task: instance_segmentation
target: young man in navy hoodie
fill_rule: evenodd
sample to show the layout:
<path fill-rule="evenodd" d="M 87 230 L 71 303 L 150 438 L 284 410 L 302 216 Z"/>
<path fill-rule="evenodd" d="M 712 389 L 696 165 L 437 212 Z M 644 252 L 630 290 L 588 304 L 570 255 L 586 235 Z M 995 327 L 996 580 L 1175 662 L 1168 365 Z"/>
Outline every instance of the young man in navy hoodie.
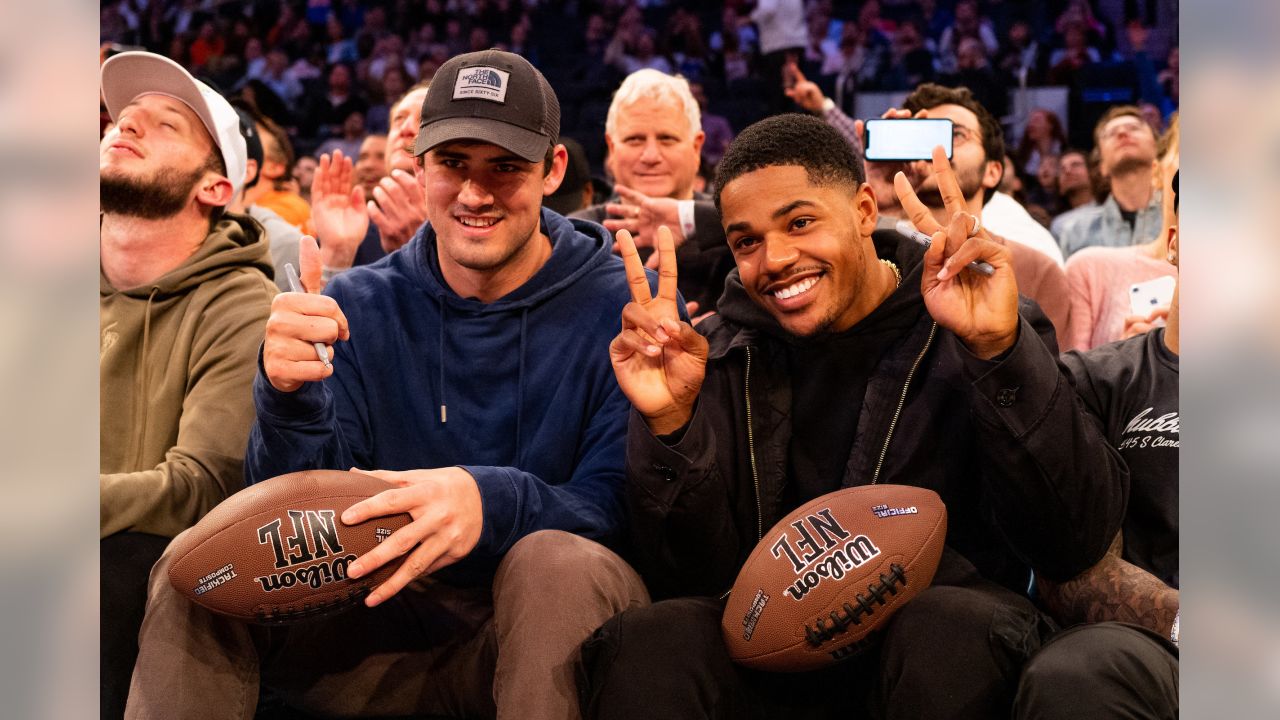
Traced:
<path fill-rule="evenodd" d="M 270 632 L 213 615 L 179 597 L 166 581 L 167 556 L 154 575 L 128 714 L 138 718 L 251 718 L 261 682 L 293 706 L 336 716 L 438 715 L 558 718 L 578 716 L 572 670 L 580 643 L 610 615 L 649 600 L 640 578 L 603 544 L 617 539 L 623 513 L 621 491 L 628 403 L 616 384 L 606 351 L 628 296 L 625 273 L 603 228 L 540 209 L 542 198 L 556 189 L 566 169 L 566 150 L 558 144 L 559 104 L 546 80 L 527 61 L 508 52 L 488 51 L 457 56 L 440 68 L 424 102 L 416 153 L 430 220 L 402 251 L 334 278 L 322 294 L 286 293 L 273 305 L 254 391 L 257 415 L 245 461 L 249 483 L 308 468 L 360 468 L 397 486 L 349 509 L 344 522 L 408 511 L 414 520 L 350 566 L 349 575 L 360 578 L 401 554 L 405 564 L 359 608 L 335 618 Z M 300 260 L 307 289 L 319 287 L 318 249 L 306 238 Z M 327 344 L 332 366 L 318 359 L 316 342 Z"/>

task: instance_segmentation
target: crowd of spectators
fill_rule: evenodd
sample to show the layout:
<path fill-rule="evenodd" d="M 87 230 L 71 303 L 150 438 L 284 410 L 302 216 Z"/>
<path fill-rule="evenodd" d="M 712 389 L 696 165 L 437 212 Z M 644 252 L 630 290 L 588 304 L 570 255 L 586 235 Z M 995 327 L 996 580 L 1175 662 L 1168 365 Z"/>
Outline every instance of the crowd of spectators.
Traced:
<path fill-rule="evenodd" d="M 769 107 L 782 80 L 762 49 L 761 12 L 770 2 L 679 3 L 668 0 L 309 0 L 113 0 L 101 5 L 102 41 L 140 47 L 168 55 L 229 94 L 245 94 L 288 131 L 299 157 L 311 154 L 326 140 L 355 149 L 362 134 L 386 133 L 388 104 L 417 81 L 429 80 L 441 63 L 459 53 L 496 46 L 525 56 L 544 72 L 562 100 L 562 133 L 583 142 L 593 171 L 602 166 L 604 117 L 612 92 L 626 75 L 643 67 L 682 75 L 700 86 L 708 114 L 724 117 L 735 132 L 777 109 Z M 1019 129 L 1027 119 L 1010 117 L 1009 90 L 1050 84 L 1069 87 L 1075 102 L 1086 102 L 1100 91 L 1108 103 L 1145 101 L 1156 118 L 1165 119 L 1177 106 L 1176 13 L 1156 13 L 1158 1 L 1082 0 L 1018 3 L 996 0 L 867 0 L 840 4 L 831 0 L 795 1 L 803 10 L 804 46 L 792 49 L 801 70 L 847 113 L 857 118 L 856 93 L 872 91 L 909 91 L 925 80 L 969 87 L 984 105 Z M 1018 165 L 1024 183 L 1036 184 L 1037 159 L 1049 149 L 1037 138 L 1038 151 Z M 1093 117 L 1079 122 L 1078 144 L 1086 144 Z M 708 143 L 712 157 L 723 145 Z"/>

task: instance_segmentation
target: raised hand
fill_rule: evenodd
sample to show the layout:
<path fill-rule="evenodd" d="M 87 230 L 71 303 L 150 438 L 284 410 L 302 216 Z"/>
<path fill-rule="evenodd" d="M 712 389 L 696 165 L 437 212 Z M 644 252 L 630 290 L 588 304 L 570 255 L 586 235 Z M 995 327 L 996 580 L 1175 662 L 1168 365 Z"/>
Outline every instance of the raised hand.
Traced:
<path fill-rule="evenodd" d="M 802 108 L 811 113 L 817 113 L 822 110 L 823 102 L 825 98 L 818 85 L 805 77 L 797 65 L 792 61 L 784 65 L 784 77 L 790 76 L 794 81 L 792 85 L 784 89 L 784 94 Z"/>
<path fill-rule="evenodd" d="M 397 472 L 377 470 L 351 470 L 375 476 L 396 486 L 352 506 L 342 513 L 342 521 L 350 526 L 372 518 L 407 512 L 414 521 L 397 530 L 367 553 L 348 566 L 348 575 L 353 578 L 365 576 L 390 561 L 407 554 L 404 562 L 391 577 L 376 588 L 364 601 L 368 607 L 376 606 L 395 594 L 417 577 L 434 572 L 467 556 L 478 542 L 483 526 L 483 510 L 480 492 L 473 475 L 458 467 Z"/>
<path fill-rule="evenodd" d="M 918 230 L 932 236 L 932 244 L 925 256 L 921 290 L 926 306 L 934 320 L 957 336 L 976 356 L 989 359 L 1003 353 L 1018 339 L 1018 293 L 1009 250 L 993 240 L 975 217 L 966 212 L 964 197 L 943 148 L 939 146 L 933 150 L 932 167 L 945 208 L 951 220 L 945 228 L 939 225 L 928 208 L 919 199 L 904 174 L 900 172 L 894 176 L 895 191 L 904 211 Z M 965 267 L 978 258 L 987 262 L 994 268 L 994 274 L 988 277 Z"/>
<path fill-rule="evenodd" d="M 657 230 L 657 251 L 659 255 L 659 279 L 657 296 L 651 296 L 647 277 L 630 233 L 623 229 L 617 233 L 632 299 L 624 308 L 622 316 L 622 331 L 610 344 L 610 358 L 620 387 L 655 435 L 668 434 L 684 426 L 692 415 L 692 409 L 704 377 L 708 346 L 706 339 L 695 331 L 691 325 L 680 320 L 677 303 L 677 267 L 674 241 L 669 230 L 664 226 Z"/>
<path fill-rule="evenodd" d="M 321 246 L 323 265 L 332 268 L 348 268 L 352 266 L 357 249 L 367 233 L 369 216 L 366 210 L 363 188 L 353 183 L 353 163 L 349 157 L 344 157 L 340 149 L 335 151 L 332 157 L 323 153 L 317 164 L 312 187 L 312 221 Z"/>
<path fill-rule="evenodd" d="M 323 380 L 332 374 L 333 366 L 320 361 L 314 342 L 325 343 L 329 358 L 333 358 L 332 343 L 350 338 L 347 320 L 335 301 L 330 297 L 318 294 L 321 287 L 321 266 L 320 251 L 314 238 L 304 235 L 299 246 L 300 279 L 307 292 L 282 292 L 274 298 L 266 326 L 263 353 L 263 366 L 270 384 L 282 392 L 294 392 L 306 382 Z"/>
<path fill-rule="evenodd" d="M 426 202 L 424 189 L 414 176 L 402 170 L 394 169 L 390 176 L 382 178 L 373 190 L 373 199 L 367 203 L 367 212 L 379 229 L 382 249 L 389 253 L 405 245 L 413 236 L 426 219 Z"/>
<path fill-rule="evenodd" d="M 665 225 L 671 233 L 677 248 L 685 241 L 679 220 L 678 201 L 664 197 L 655 198 L 620 184 L 613 188 L 624 202 L 607 204 L 605 209 L 608 217 L 603 224 L 610 232 L 617 233 L 625 229 L 630 233 L 637 247 L 654 247 L 658 228 Z M 615 252 L 620 252 L 619 248 L 615 246 Z"/>

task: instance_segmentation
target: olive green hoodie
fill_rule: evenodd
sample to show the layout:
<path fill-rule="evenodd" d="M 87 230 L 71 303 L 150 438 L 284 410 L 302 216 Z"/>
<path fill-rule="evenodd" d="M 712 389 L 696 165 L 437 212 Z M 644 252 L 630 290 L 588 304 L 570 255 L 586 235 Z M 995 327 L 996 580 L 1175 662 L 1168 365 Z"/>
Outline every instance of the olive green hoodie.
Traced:
<path fill-rule="evenodd" d="M 172 537 L 194 523 L 220 501 L 243 486 L 243 456 L 254 415 L 251 388 L 271 301 L 276 292 L 269 250 L 260 226 L 248 216 L 226 213 L 193 257 L 152 283 L 125 290 L 114 289 L 103 274 L 100 279 L 100 463 L 101 537 L 127 530 Z"/>

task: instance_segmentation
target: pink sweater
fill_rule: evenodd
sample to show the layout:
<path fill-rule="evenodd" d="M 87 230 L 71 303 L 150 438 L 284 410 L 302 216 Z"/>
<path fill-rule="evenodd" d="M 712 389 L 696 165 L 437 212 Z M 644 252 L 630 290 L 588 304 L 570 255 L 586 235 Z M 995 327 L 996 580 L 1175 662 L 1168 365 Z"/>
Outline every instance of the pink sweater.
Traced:
<path fill-rule="evenodd" d="M 1131 285 L 1175 274 L 1174 267 L 1164 260 L 1153 258 L 1145 244 L 1118 248 L 1095 246 L 1085 248 L 1071 255 L 1066 264 L 1066 274 L 1071 296 L 1071 333 L 1061 349 L 1087 350 L 1120 339 L 1123 331 L 1125 318 L 1131 314 L 1129 292 Z"/>

